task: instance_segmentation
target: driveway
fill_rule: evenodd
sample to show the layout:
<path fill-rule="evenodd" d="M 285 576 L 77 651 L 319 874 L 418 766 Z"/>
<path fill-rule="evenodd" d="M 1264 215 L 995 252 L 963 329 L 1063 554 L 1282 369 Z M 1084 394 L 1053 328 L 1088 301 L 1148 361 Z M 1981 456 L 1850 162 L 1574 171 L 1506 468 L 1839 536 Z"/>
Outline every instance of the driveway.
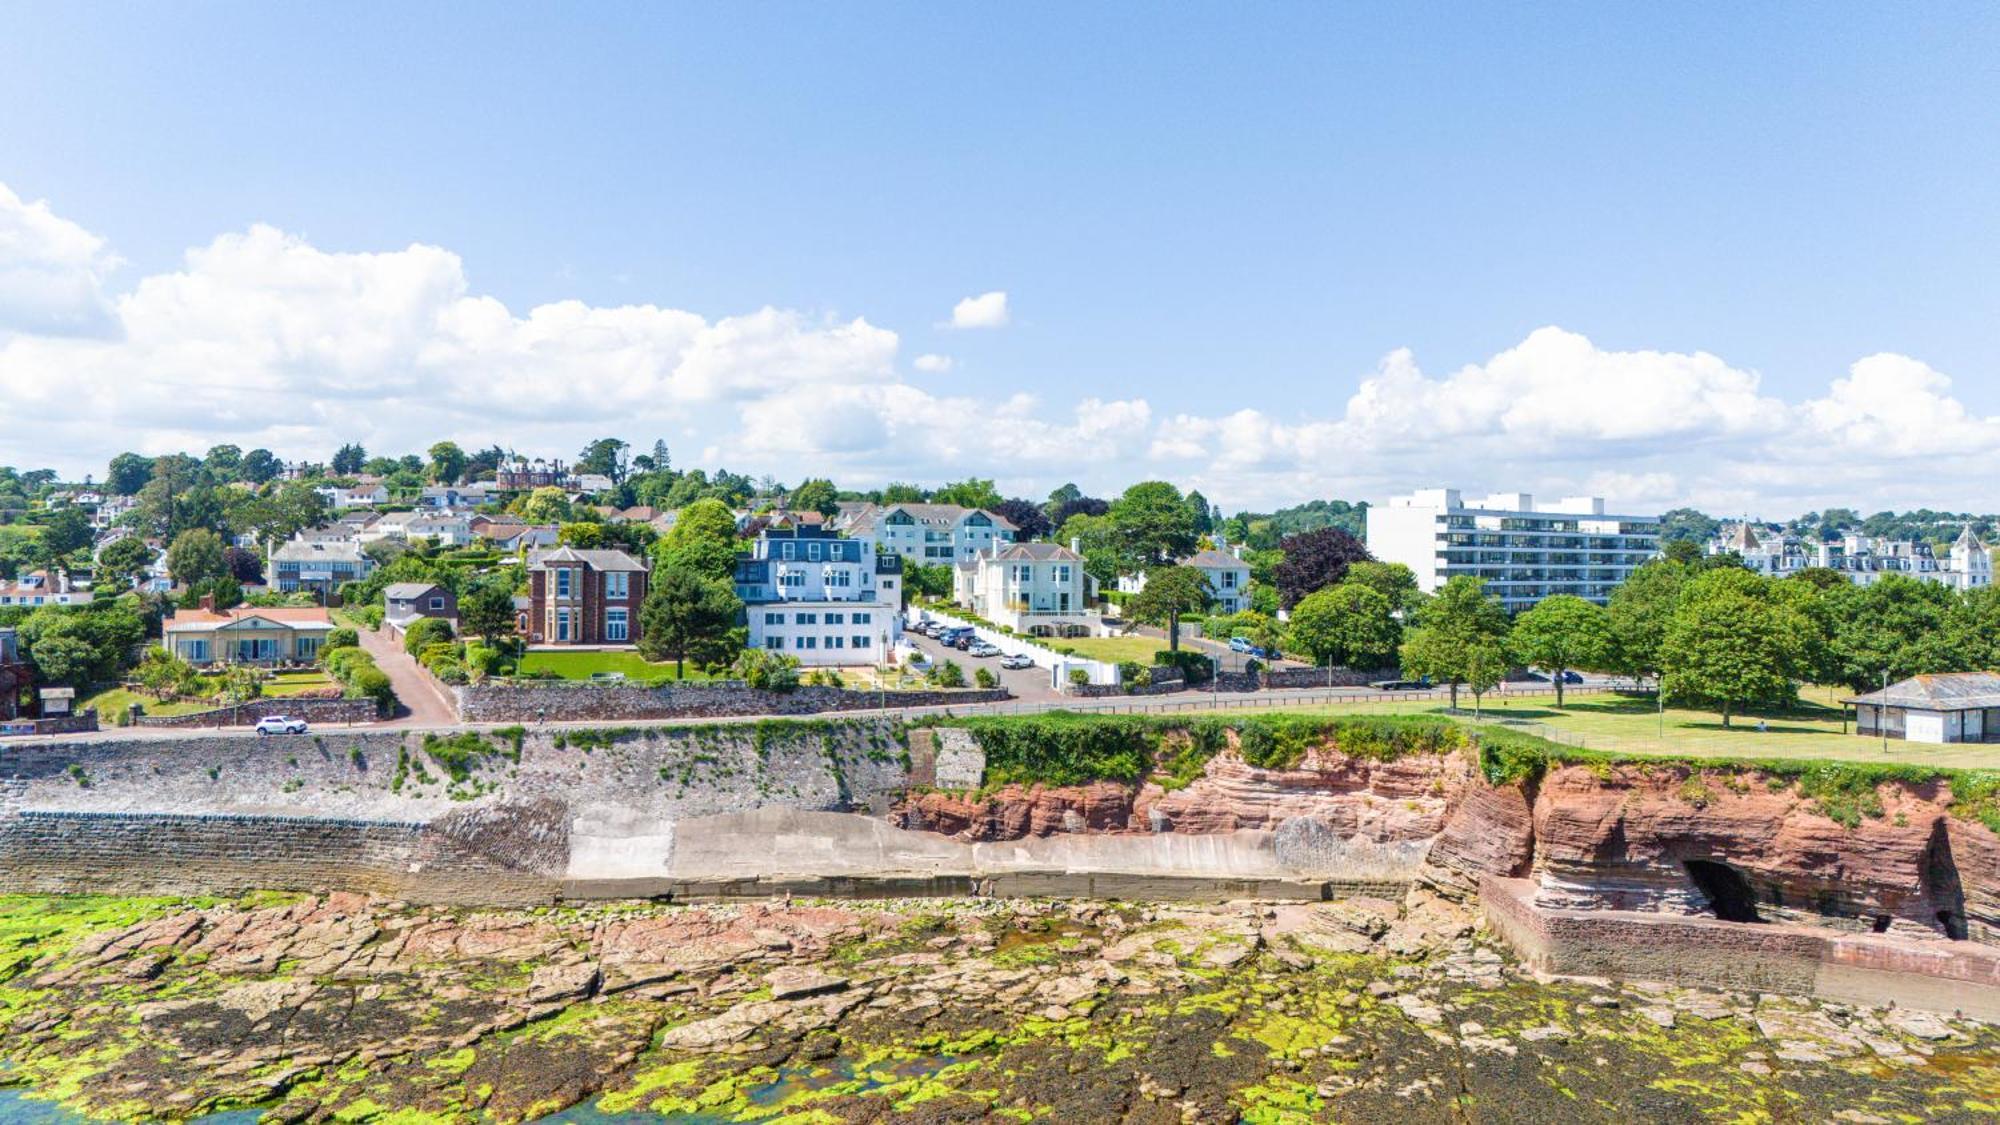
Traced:
<path fill-rule="evenodd" d="M 1064 698 L 1052 687 L 1050 670 L 1039 666 L 1015 670 L 1000 668 L 1000 657 L 979 658 L 959 650 L 949 649 L 934 639 L 911 631 L 906 631 L 903 639 L 915 646 L 936 664 L 948 659 L 955 661 L 965 670 L 968 686 L 972 686 L 976 668 L 986 668 L 997 676 L 1000 682 L 1019 700 L 1029 702 L 1047 702 Z"/>
<path fill-rule="evenodd" d="M 388 677 L 401 705 L 395 717 L 384 725 L 426 727 L 449 726 L 458 724 L 458 716 L 441 685 L 409 655 L 387 629 L 359 630 L 360 646 L 373 657 L 377 665 Z"/>

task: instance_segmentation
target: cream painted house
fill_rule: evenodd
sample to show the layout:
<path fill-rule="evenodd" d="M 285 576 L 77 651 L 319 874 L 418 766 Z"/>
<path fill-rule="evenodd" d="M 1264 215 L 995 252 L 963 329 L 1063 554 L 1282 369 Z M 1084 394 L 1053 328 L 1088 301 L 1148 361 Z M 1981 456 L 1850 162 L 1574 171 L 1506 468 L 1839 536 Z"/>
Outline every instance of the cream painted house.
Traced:
<path fill-rule="evenodd" d="M 273 664 L 314 661 L 334 625 L 326 609 L 315 607 L 240 607 L 224 611 L 213 610 L 211 599 L 204 599 L 204 608 L 179 612 L 162 622 L 163 645 L 171 653 L 194 664 Z"/>
<path fill-rule="evenodd" d="M 1085 573 L 1083 557 L 1076 551 L 1053 543 L 1008 543 L 958 564 L 954 571 L 954 601 L 983 619 L 1021 634 L 1033 636 L 1083 636 L 1102 632 L 1102 619 L 1095 609 L 1096 583 Z"/>

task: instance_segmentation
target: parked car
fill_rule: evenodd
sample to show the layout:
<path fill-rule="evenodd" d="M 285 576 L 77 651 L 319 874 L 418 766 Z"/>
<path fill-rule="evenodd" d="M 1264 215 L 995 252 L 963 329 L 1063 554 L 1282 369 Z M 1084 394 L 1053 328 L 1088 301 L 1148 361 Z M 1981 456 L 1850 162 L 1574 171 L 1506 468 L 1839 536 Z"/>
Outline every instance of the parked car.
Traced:
<path fill-rule="evenodd" d="M 259 735 L 286 734 L 308 734 L 309 727 L 305 720 L 281 715 L 273 715 L 260 718 L 253 727 Z"/>
<path fill-rule="evenodd" d="M 989 642 L 979 641 L 974 641 L 967 649 L 968 654 L 975 657 L 987 658 L 1001 655 L 1002 650 Z"/>
<path fill-rule="evenodd" d="M 973 644 L 977 643 L 976 635 L 969 630 L 951 639 L 949 645 L 962 651 L 969 651 Z"/>
<path fill-rule="evenodd" d="M 1237 636 L 1229 639 L 1228 646 L 1233 653 L 1256 654 L 1257 649 L 1248 638 Z"/>
<path fill-rule="evenodd" d="M 1568 670 L 1562 673 L 1563 682 L 1567 684 L 1582 684 L 1585 678 L 1578 672 L 1572 670 Z"/>
<path fill-rule="evenodd" d="M 1035 666 L 1033 660 L 1025 654 L 1017 653 L 1008 655 L 1001 660 L 1000 664 L 1002 668 L 1015 670 L 1031 668 Z"/>
<path fill-rule="evenodd" d="M 1425 680 L 1403 680 L 1399 679 L 1372 682 L 1369 686 L 1375 689 L 1385 691 L 1418 690 L 1430 686 Z"/>

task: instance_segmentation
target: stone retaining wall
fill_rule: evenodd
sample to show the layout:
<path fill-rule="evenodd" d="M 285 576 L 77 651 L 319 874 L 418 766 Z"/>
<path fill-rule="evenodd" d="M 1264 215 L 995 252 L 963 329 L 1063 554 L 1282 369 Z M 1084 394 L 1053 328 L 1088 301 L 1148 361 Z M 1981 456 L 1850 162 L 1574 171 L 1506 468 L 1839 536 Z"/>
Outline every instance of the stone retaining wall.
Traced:
<path fill-rule="evenodd" d="M 93 732 L 99 729 L 97 712 L 93 707 L 79 714 L 42 718 L 27 718 L 0 720 L 0 736 L 43 736 L 60 734 Z"/>
<path fill-rule="evenodd" d="M 1290 689 L 1340 687 L 1362 687 L 1378 681 L 1398 679 L 1401 672 L 1395 668 L 1369 670 L 1337 667 L 1330 671 L 1324 667 L 1304 668 L 1266 669 L 1260 673 L 1261 686 L 1266 689 Z"/>
<path fill-rule="evenodd" d="M 279 715 L 305 719 L 310 723 L 345 724 L 373 722 L 381 718 L 378 706 L 373 699 L 351 698 L 271 697 L 202 712 L 162 716 L 140 715 L 137 720 L 137 726 L 156 728 L 187 728 L 247 726 L 266 716 Z"/>
<path fill-rule="evenodd" d="M 734 681 L 653 686 L 552 681 L 512 681 L 458 686 L 451 689 L 460 718 L 467 722 L 535 722 L 540 716 L 552 720 L 623 721 L 680 718 L 810 715 L 882 708 L 955 706 L 1002 701 L 1012 696 L 1003 688 L 868 692 L 842 688 L 803 686 L 785 693 L 753 689 Z"/>

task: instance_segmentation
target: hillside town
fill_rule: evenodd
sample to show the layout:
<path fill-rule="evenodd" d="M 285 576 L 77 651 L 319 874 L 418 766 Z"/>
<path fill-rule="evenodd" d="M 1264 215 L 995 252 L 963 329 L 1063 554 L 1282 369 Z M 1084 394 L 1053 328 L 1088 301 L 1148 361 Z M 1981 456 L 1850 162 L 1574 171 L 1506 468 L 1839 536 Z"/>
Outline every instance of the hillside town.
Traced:
<path fill-rule="evenodd" d="M 366 700 L 386 722 L 453 687 L 507 682 L 808 684 L 877 692 L 982 689 L 1005 699 L 1320 687 L 1437 688 L 1478 701 L 1508 686 L 1612 677 L 1724 719 L 1784 705 L 1803 684 L 1843 685 L 1857 730 L 1952 742 L 2000 739 L 2000 714 L 1981 705 L 1953 713 L 1948 734 L 1906 727 L 1898 706 L 1914 677 L 1959 676 L 1983 686 L 2000 663 L 2000 605 L 1988 540 L 2000 527 L 1993 515 L 1923 513 L 1923 534 L 1870 534 L 1895 514 L 1813 513 L 1814 526 L 1621 511 L 1602 498 L 1423 489 L 1374 501 L 1319 501 L 1272 513 L 1225 513 L 1200 493 L 1149 480 L 1103 498 L 1066 484 L 1041 499 L 1002 496 L 987 479 L 846 491 L 823 477 L 798 482 L 673 467 L 665 442 L 643 451 L 605 437 L 569 460 L 438 442 L 423 455 L 377 456 L 350 442 L 321 465 L 223 445 L 201 454 L 117 455 L 101 479 L 64 482 L 48 471 L 0 470 L 0 713 L 19 734 L 89 723 L 244 722 L 282 710 L 333 713 L 321 700 Z"/>

